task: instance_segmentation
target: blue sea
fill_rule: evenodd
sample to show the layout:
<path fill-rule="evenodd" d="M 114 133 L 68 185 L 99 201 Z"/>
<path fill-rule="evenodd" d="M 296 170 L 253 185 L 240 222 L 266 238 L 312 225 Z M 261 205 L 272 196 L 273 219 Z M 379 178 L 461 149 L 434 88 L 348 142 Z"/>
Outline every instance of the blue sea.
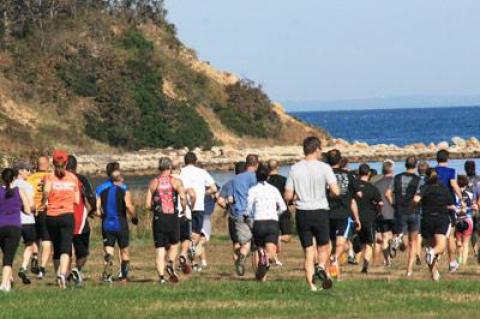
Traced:
<path fill-rule="evenodd" d="M 473 136 L 480 138 L 480 106 L 475 107 L 456 107 L 401 109 L 377 110 L 338 111 L 312 112 L 294 112 L 293 115 L 309 123 L 325 128 L 332 136 L 344 139 L 350 142 L 357 141 L 365 142 L 369 144 L 394 144 L 400 146 L 421 142 L 427 145 L 432 142 L 451 141 L 451 137 L 458 136 L 464 138 L 469 138 Z"/>

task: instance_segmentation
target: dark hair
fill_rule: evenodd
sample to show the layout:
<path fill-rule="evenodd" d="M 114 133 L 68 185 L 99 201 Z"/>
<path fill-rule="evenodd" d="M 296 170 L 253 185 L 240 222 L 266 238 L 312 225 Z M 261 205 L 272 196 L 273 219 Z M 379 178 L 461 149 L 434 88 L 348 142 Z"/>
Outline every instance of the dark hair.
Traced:
<path fill-rule="evenodd" d="M 120 164 L 117 162 L 111 162 L 107 164 L 106 169 L 106 173 L 108 177 L 111 177 L 114 171 L 120 170 Z"/>
<path fill-rule="evenodd" d="M 475 176 L 476 174 L 476 165 L 475 161 L 469 160 L 467 161 L 466 161 L 464 165 L 465 171 L 468 177 L 469 176 Z"/>
<path fill-rule="evenodd" d="M 77 168 L 77 160 L 75 156 L 71 155 L 69 155 L 68 158 L 66 168 L 68 171 L 75 172 Z"/>
<path fill-rule="evenodd" d="M 256 176 L 258 182 L 263 182 L 267 180 L 269 176 L 270 172 L 270 170 L 267 165 L 261 164 L 257 167 Z"/>
<path fill-rule="evenodd" d="M 6 188 L 6 191 L 5 198 L 9 198 L 13 196 L 14 193 L 12 187 L 11 189 L 11 185 L 16 175 L 16 173 L 14 169 L 10 168 L 7 168 L 3 170 L 1 176 L 3 181 Z"/>
<path fill-rule="evenodd" d="M 235 173 L 235 175 L 237 175 L 244 172 L 246 167 L 246 162 L 242 161 L 240 161 L 235 163 L 235 169 L 234 167 Z"/>
<path fill-rule="evenodd" d="M 312 136 L 305 138 L 303 142 L 303 147 L 304 155 L 306 156 L 312 154 L 318 150 L 319 149 L 321 149 L 321 142 L 318 137 Z"/>
<path fill-rule="evenodd" d="M 439 163 L 443 163 L 448 162 L 449 158 L 449 154 L 448 150 L 439 150 L 436 156 L 438 164 Z"/>
<path fill-rule="evenodd" d="M 258 155 L 254 154 L 248 154 L 246 158 L 246 167 L 254 167 L 258 165 L 259 161 Z"/>
<path fill-rule="evenodd" d="M 408 169 L 415 169 L 417 166 L 417 158 L 413 155 L 409 156 L 408 156 L 405 162 L 405 167 Z"/>
<path fill-rule="evenodd" d="M 371 172 L 369 164 L 363 163 L 358 167 L 359 176 L 368 176 Z"/>
<path fill-rule="evenodd" d="M 184 157 L 184 159 L 185 165 L 196 164 L 197 160 L 198 160 L 196 154 L 193 152 L 189 151 Z"/>
<path fill-rule="evenodd" d="M 331 166 L 339 165 L 341 162 L 342 157 L 340 151 L 336 149 L 332 149 L 326 153 L 326 159 L 327 163 Z"/>
<path fill-rule="evenodd" d="M 384 175 L 388 174 L 393 173 L 394 164 L 389 160 L 388 160 L 384 162 L 383 161 L 382 168 L 382 174 Z"/>
<path fill-rule="evenodd" d="M 428 168 L 426 172 L 426 176 L 428 177 L 427 183 L 430 184 L 437 184 L 438 182 L 438 175 L 435 169 L 433 168 Z"/>
<path fill-rule="evenodd" d="M 348 166 L 349 162 L 348 158 L 344 157 L 342 157 L 340 163 L 340 167 L 342 168 L 346 168 Z"/>
<path fill-rule="evenodd" d="M 459 187 L 464 188 L 462 187 L 467 187 L 469 183 L 468 177 L 465 175 L 458 175 L 457 178 L 457 182 Z"/>

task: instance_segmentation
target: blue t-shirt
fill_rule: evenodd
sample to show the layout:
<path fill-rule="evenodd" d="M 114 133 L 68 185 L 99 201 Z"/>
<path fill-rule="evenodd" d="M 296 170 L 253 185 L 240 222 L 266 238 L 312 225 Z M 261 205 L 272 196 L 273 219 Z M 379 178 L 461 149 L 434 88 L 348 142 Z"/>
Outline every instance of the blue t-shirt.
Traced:
<path fill-rule="evenodd" d="M 204 213 L 205 215 L 209 215 L 213 214 L 215 208 L 216 200 L 210 195 L 205 195 L 204 200 Z"/>
<path fill-rule="evenodd" d="M 247 171 L 238 175 L 233 178 L 231 187 L 229 190 L 228 196 L 233 196 L 235 202 L 233 206 L 232 214 L 236 217 L 244 216 L 246 214 L 247 206 L 248 192 L 250 188 L 256 185 L 257 181 L 255 173 Z"/>
<path fill-rule="evenodd" d="M 100 195 L 104 190 L 109 188 L 113 186 L 114 185 L 112 181 L 111 180 L 107 180 L 104 182 L 96 188 L 95 193 L 96 191 L 96 196 L 99 197 Z M 120 187 L 125 191 L 129 190 L 127 185 L 123 183 Z"/>
<path fill-rule="evenodd" d="M 456 179 L 456 173 L 455 169 L 447 167 L 439 166 L 438 165 L 435 169 L 439 179 L 440 183 L 447 187 L 452 195 L 453 199 L 455 197 L 454 191 L 451 185 L 450 181 Z"/>

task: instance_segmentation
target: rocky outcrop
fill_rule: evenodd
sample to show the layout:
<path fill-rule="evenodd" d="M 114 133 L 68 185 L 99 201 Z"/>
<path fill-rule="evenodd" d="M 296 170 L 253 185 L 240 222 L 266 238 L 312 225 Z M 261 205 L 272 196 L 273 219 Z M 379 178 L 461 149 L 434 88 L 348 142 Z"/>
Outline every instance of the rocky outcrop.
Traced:
<path fill-rule="evenodd" d="M 333 139 L 324 147 L 324 151 L 335 148 L 340 150 L 351 162 L 374 161 L 382 161 L 386 159 L 401 161 L 408 155 L 414 155 L 423 159 L 435 159 L 436 152 L 441 149 L 448 149 L 452 158 L 469 158 L 480 157 L 480 141 L 474 137 L 467 140 L 455 137 L 450 145 L 447 141 L 436 145 L 432 143 L 427 146 L 423 142 L 400 147 L 390 144 L 369 145 L 365 143 L 358 142 L 350 143 L 342 139 Z M 116 161 L 120 162 L 122 169 L 130 174 L 150 174 L 155 172 L 159 157 L 168 156 L 175 160 L 181 160 L 188 150 L 184 149 L 177 150 L 169 148 L 158 150 L 148 150 L 110 155 L 78 155 L 79 165 L 82 172 L 88 174 L 102 174 L 107 163 L 111 161 Z M 245 156 L 252 153 L 260 155 L 261 160 L 274 159 L 284 164 L 290 164 L 302 158 L 302 147 L 297 145 L 279 146 L 243 148 L 228 146 L 214 147 L 209 150 L 194 149 L 205 168 L 224 170 L 233 168 L 235 162 L 244 160 Z"/>

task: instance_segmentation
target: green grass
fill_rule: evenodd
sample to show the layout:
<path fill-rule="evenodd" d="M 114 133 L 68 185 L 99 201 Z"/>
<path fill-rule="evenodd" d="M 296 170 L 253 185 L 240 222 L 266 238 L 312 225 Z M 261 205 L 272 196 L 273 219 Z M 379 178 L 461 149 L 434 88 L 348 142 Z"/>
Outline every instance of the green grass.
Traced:
<path fill-rule="evenodd" d="M 301 280 L 279 280 L 261 284 L 251 281 L 221 280 L 217 282 L 202 278 L 196 278 L 175 286 L 169 285 L 161 286 L 152 282 L 121 284 L 111 286 L 97 285 L 81 289 L 72 289 L 62 292 L 48 286 L 33 290 L 18 292 L 0 296 L 1 313 L 0 318 L 154 318 L 162 317 L 189 318 L 291 318 L 321 317 L 336 318 L 366 318 L 371 317 L 408 318 L 412 317 L 433 318 L 450 318 L 454 316 L 476 316 L 479 310 L 480 292 L 478 281 L 461 281 L 436 283 L 423 281 L 412 281 L 352 280 L 338 283 L 333 290 L 314 293 L 308 292 Z"/>

